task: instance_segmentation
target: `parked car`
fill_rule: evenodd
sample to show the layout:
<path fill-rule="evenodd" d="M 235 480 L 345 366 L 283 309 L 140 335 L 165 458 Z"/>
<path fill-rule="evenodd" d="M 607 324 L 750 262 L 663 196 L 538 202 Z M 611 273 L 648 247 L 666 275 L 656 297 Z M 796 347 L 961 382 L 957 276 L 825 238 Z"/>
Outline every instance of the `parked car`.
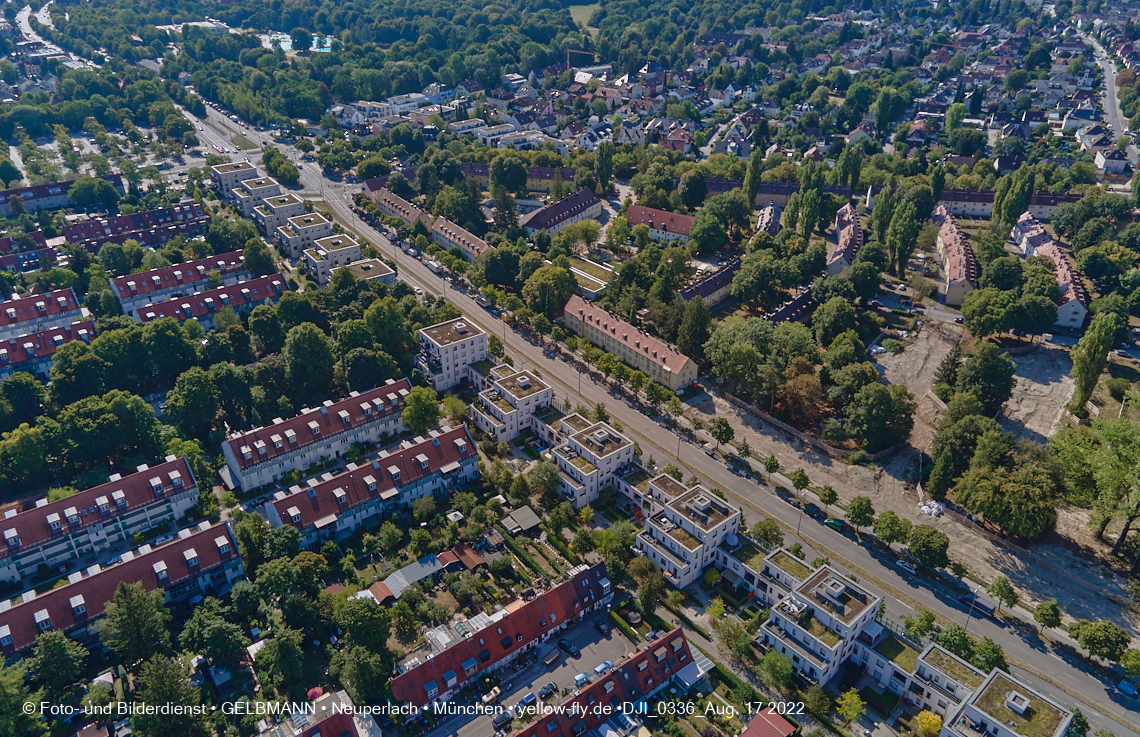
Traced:
<path fill-rule="evenodd" d="M 597 666 L 594 670 L 595 674 L 601 675 L 608 671 L 609 669 L 613 668 L 614 664 L 613 661 L 605 660 Z"/>
<path fill-rule="evenodd" d="M 964 318 L 960 317 L 956 317 L 955 319 L 954 317 L 954 323 L 957 324 L 963 324 L 964 322 Z"/>
<path fill-rule="evenodd" d="M 1127 679 L 1123 679 L 1118 685 L 1118 689 L 1127 695 L 1135 697 L 1138 692 L 1138 688 L 1136 684 Z"/>
<path fill-rule="evenodd" d="M 918 572 L 914 565 L 904 560 L 899 560 L 895 561 L 895 566 L 915 576 Z"/>
<path fill-rule="evenodd" d="M 823 513 L 821 509 L 813 503 L 810 503 L 804 506 L 804 512 L 811 517 L 816 518 L 820 517 Z"/>
<path fill-rule="evenodd" d="M 924 303 L 920 301 L 916 301 L 914 302 L 913 303 L 913 307 L 921 309 L 925 309 L 926 307 Z"/>
<path fill-rule="evenodd" d="M 601 635 L 605 636 L 609 636 L 612 628 L 604 622 L 599 622 L 595 624 L 595 628 Z"/>
<path fill-rule="evenodd" d="M 497 686 L 487 693 L 488 694 L 483 695 L 481 699 L 484 704 L 491 704 L 496 702 L 501 694 L 501 688 Z"/>
<path fill-rule="evenodd" d="M 576 675 L 574 681 L 576 687 L 581 687 L 587 685 L 590 681 L 590 677 L 587 673 L 583 672 Z"/>
<path fill-rule="evenodd" d="M 533 692 L 529 692 L 515 705 L 515 710 L 521 713 L 528 707 L 534 706 L 537 702 L 537 697 Z"/>
<path fill-rule="evenodd" d="M 572 642 L 566 638 L 561 638 L 558 642 L 558 647 L 565 652 L 572 656 L 577 657 L 580 653 L 580 649 Z"/>
<path fill-rule="evenodd" d="M 979 615 L 994 616 L 996 609 L 994 605 L 972 593 L 968 593 L 958 598 L 959 602 L 971 608 L 974 613 Z"/>
<path fill-rule="evenodd" d="M 496 715 L 493 719 L 493 727 L 497 730 L 503 729 L 513 721 L 514 717 L 510 711 L 505 711 Z"/>
<path fill-rule="evenodd" d="M 541 689 L 538 694 L 539 699 L 546 700 L 554 695 L 559 691 L 558 687 L 555 683 L 551 682 L 544 685 Z"/>

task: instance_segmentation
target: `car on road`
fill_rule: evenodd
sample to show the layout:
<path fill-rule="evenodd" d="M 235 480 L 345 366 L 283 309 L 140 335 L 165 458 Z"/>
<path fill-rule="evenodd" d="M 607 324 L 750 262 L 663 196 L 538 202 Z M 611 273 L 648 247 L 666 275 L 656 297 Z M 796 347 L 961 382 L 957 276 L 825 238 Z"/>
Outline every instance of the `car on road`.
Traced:
<path fill-rule="evenodd" d="M 493 719 L 493 727 L 497 730 L 501 730 L 510 724 L 514 718 L 510 711 L 505 711 L 496 715 Z"/>
<path fill-rule="evenodd" d="M 491 704 L 496 702 L 501 694 L 501 688 L 497 686 L 490 691 L 484 695 L 481 698 L 483 704 Z"/>
<path fill-rule="evenodd" d="M 912 303 L 915 308 L 925 309 L 926 308 L 925 304 L 920 301 L 916 301 Z"/>
<path fill-rule="evenodd" d="M 1118 685 L 1118 690 L 1130 696 L 1136 697 L 1138 690 L 1137 685 L 1128 679 L 1123 679 Z"/>
<path fill-rule="evenodd" d="M 821 509 L 813 503 L 808 503 L 810 504 L 805 505 L 803 511 L 811 517 L 816 518 L 820 517 L 823 513 Z"/>
<path fill-rule="evenodd" d="M 423 292 L 422 288 L 418 287 L 414 287 L 414 291 L 417 296 L 422 296 L 424 292 Z"/>
<path fill-rule="evenodd" d="M 824 525 L 834 530 L 834 531 L 842 533 L 844 530 L 844 524 L 841 520 L 829 518 L 823 522 Z"/>
<path fill-rule="evenodd" d="M 595 624 L 595 629 L 602 635 L 608 637 L 610 633 L 612 628 L 608 624 L 604 622 L 599 622 Z"/>
<path fill-rule="evenodd" d="M 918 572 L 914 565 L 904 560 L 900 560 L 895 561 L 895 566 L 913 575 L 917 575 Z"/>
<path fill-rule="evenodd" d="M 995 606 L 983 599 L 972 593 L 968 593 L 959 597 L 959 602 L 969 607 L 973 613 L 978 615 L 993 616 L 996 610 Z"/>
<path fill-rule="evenodd" d="M 576 657 L 580 654 L 580 649 L 572 642 L 566 638 L 561 638 L 558 642 L 558 647 L 569 655 Z"/>
<path fill-rule="evenodd" d="M 121 555 L 116 555 L 107 560 L 104 564 L 108 566 L 115 565 L 121 562 Z"/>
<path fill-rule="evenodd" d="M 963 324 L 964 322 L 964 318 L 960 317 L 955 317 L 954 319 L 954 323 L 957 324 Z"/>
<path fill-rule="evenodd" d="M 587 673 L 583 672 L 576 675 L 574 681 L 576 687 L 581 687 L 587 685 L 590 681 L 590 677 Z"/>
<path fill-rule="evenodd" d="M 529 692 L 514 706 L 515 710 L 521 713 L 523 710 L 536 704 L 537 702 L 537 698 L 533 692 Z"/>
<path fill-rule="evenodd" d="M 555 683 L 551 682 L 544 685 L 540 690 L 537 697 L 542 700 L 546 700 L 554 695 L 559 691 L 558 687 Z"/>
<path fill-rule="evenodd" d="M 594 672 L 599 675 L 602 675 L 610 669 L 612 669 L 614 665 L 613 661 L 606 660 L 595 667 Z"/>

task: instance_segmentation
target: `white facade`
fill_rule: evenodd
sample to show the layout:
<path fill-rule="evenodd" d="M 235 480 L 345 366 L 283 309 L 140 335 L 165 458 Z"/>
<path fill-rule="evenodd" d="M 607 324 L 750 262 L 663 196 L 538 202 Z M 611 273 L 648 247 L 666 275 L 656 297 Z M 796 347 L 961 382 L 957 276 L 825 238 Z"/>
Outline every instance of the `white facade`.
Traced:
<path fill-rule="evenodd" d="M 522 430 L 532 427 L 534 415 L 544 410 L 551 405 L 553 397 L 551 388 L 529 372 L 515 372 L 513 368 L 504 366 L 492 370 L 492 386 L 478 394 L 478 403 L 471 407 L 472 418 L 479 429 L 494 436 L 497 441 L 507 441 L 515 439 Z M 500 377 L 498 373 L 506 374 Z"/>
<path fill-rule="evenodd" d="M 700 578 L 706 567 L 717 562 L 717 547 L 724 541 L 735 538 L 740 526 L 740 511 L 701 485 L 697 485 L 665 505 L 661 511 L 646 518 L 644 530 L 638 534 L 636 544 L 638 550 L 652 560 L 668 581 L 679 588 L 684 588 Z"/>
<path fill-rule="evenodd" d="M 319 239 L 332 235 L 332 223 L 320 213 L 311 213 L 291 217 L 276 229 L 276 237 L 283 253 L 292 260 L 300 258 L 303 251 Z"/>
<path fill-rule="evenodd" d="M 287 193 L 266 198 L 262 203 L 254 208 L 253 217 L 259 228 L 266 237 L 270 237 L 291 218 L 303 215 L 305 211 L 304 201 L 292 193 Z"/>
<path fill-rule="evenodd" d="M 438 391 L 445 391 L 467 380 L 469 366 L 487 358 L 487 335 L 483 330 L 465 318 L 461 317 L 419 330 L 420 353 L 416 360 L 428 382 Z"/>
<path fill-rule="evenodd" d="M 240 181 L 233 189 L 230 197 L 244 218 L 253 218 L 255 208 L 260 205 L 268 198 L 281 195 L 281 187 L 277 181 L 269 177 L 254 177 Z"/>
<path fill-rule="evenodd" d="M 258 170 L 248 162 L 236 162 L 211 166 L 211 176 L 223 201 L 231 200 L 231 194 L 241 181 L 258 177 Z"/>
<path fill-rule="evenodd" d="M 331 235 L 317 241 L 311 248 L 305 250 L 303 263 L 306 273 L 315 279 L 320 286 L 326 286 L 331 279 L 333 272 L 339 268 L 360 260 L 361 256 L 360 245 L 349 235 Z"/>
<path fill-rule="evenodd" d="M 633 462 L 633 443 L 606 423 L 597 423 L 588 426 L 578 432 L 567 435 L 565 442 L 544 454 L 559 466 L 561 479 L 561 492 L 575 508 L 581 508 L 597 499 L 600 491 L 611 484 L 616 474 Z M 564 423 L 571 418 L 563 418 Z"/>

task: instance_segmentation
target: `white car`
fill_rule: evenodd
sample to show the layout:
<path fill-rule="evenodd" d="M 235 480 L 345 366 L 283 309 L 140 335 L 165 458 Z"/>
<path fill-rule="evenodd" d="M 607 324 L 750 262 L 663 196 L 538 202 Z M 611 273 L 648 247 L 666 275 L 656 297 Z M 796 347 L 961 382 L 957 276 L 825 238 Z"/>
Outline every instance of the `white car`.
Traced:
<path fill-rule="evenodd" d="M 895 566 L 913 575 L 917 575 L 918 572 L 915 566 L 908 562 L 904 560 L 898 560 L 895 562 Z"/>

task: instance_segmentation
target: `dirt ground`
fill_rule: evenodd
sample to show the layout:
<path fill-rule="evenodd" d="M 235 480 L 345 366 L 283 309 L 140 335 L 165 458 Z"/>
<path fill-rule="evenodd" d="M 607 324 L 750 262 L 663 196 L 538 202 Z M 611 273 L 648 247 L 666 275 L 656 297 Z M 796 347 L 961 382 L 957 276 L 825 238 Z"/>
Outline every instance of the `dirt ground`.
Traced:
<path fill-rule="evenodd" d="M 1065 406 L 1072 396 L 1074 385 L 1071 375 L 1072 364 L 1068 351 L 1052 344 L 1043 344 L 1034 352 L 1013 357 L 1017 365 L 1016 380 L 1012 395 L 999 419 L 1004 429 L 1021 437 L 1043 443 L 1062 427 Z"/>
<path fill-rule="evenodd" d="M 954 343 L 960 339 L 962 331 L 956 326 L 943 324 L 927 325 L 904 350 L 896 354 L 887 353 L 879 355 L 877 361 L 888 383 L 906 386 L 915 397 L 916 411 L 915 425 L 911 437 L 911 446 L 918 450 L 929 451 L 941 408 L 933 397 L 928 394 L 933 385 L 934 374 Z"/>

